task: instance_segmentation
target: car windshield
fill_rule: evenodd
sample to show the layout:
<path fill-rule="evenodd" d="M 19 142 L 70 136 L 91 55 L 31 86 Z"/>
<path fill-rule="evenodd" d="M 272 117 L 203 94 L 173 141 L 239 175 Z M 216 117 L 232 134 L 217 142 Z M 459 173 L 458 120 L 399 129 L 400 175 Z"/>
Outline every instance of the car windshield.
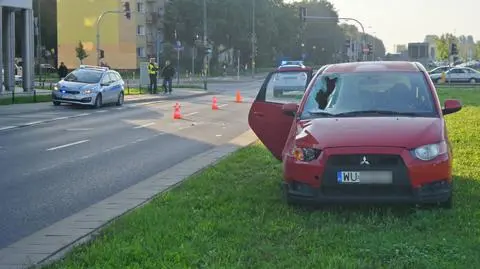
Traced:
<path fill-rule="evenodd" d="M 89 70 L 79 69 L 73 71 L 67 75 L 64 79 L 64 81 L 75 82 L 93 84 L 98 83 L 102 77 L 103 73 L 104 72 L 93 70 Z"/>
<path fill-rule="evenodd" d="M 314 83 L 313 87 L 308 96 L 303 110 L 301 116 L 302 119 L 325 117 L 382 116 L 437 117 L 436 109 L 434 104 L 433 97 L 426 80 L 422 73 L 418 72 L 364 72 L 362 73 L 356 73 L 329 75 L 319 76 Z"/>

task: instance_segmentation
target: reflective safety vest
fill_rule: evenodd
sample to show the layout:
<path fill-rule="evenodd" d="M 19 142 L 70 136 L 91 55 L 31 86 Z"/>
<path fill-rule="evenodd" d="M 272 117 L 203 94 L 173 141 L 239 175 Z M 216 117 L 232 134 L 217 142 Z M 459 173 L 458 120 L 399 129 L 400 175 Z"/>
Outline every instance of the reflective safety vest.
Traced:
<path fill-rule="evenodd" d="M 151 74 L 157 74 L 158 66 L 156 64 L 150 63 L 148 65 L 148 73 Z"/>

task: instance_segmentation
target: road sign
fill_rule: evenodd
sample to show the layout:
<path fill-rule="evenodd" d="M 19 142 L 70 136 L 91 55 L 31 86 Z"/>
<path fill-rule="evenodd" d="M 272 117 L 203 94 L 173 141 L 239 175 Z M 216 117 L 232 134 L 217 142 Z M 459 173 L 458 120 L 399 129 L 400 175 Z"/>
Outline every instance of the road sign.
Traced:
<path fill-rule="evenodd" d="M 370 52 L 369 48 L 363 48 L 363 52 L 366 53 Z"/>

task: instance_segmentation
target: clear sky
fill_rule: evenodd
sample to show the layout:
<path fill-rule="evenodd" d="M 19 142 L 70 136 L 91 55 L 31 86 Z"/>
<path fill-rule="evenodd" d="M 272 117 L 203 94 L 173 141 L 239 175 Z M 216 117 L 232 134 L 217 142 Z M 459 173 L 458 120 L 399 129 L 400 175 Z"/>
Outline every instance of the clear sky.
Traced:
<path fill-rule="evenodd" d="M 409 42 L 422 42 L 426 34 L 435 34 L 439 35 L 446 32 L 454 33 L 457 35 L 472 35 L 476 41 L 480 39 L 480 29 L 478 22 L 480 15 L 480 0 L 457 0 L 453 1 L 445 0 L 403 0 L 399 1 L 393 0 L 329 0 L 336 8 L 339 13 L 340 17 L 353 17 L 361 21 L 367 29 L 366 32 L 373 33 L 381 39 L 382 39 L 388 52 L 393 52 L 395 44 L 405 44 Z"/>

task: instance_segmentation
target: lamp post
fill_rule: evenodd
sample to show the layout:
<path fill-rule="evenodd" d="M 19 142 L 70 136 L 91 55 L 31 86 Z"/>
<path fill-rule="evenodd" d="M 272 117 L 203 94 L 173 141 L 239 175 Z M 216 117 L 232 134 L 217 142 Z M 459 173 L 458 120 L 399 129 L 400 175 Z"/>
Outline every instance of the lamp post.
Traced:
<path fill-rule="evenodd" d="M 203 0 L 203 32 L 204 30 L 203 40 L 204 48 L 207 48 L 207 29 L 207 7 L 206 0 Z M 208 54 L 204 59 L 204 90 L 207 90 L 207 86 L 208 66 Z"/>

